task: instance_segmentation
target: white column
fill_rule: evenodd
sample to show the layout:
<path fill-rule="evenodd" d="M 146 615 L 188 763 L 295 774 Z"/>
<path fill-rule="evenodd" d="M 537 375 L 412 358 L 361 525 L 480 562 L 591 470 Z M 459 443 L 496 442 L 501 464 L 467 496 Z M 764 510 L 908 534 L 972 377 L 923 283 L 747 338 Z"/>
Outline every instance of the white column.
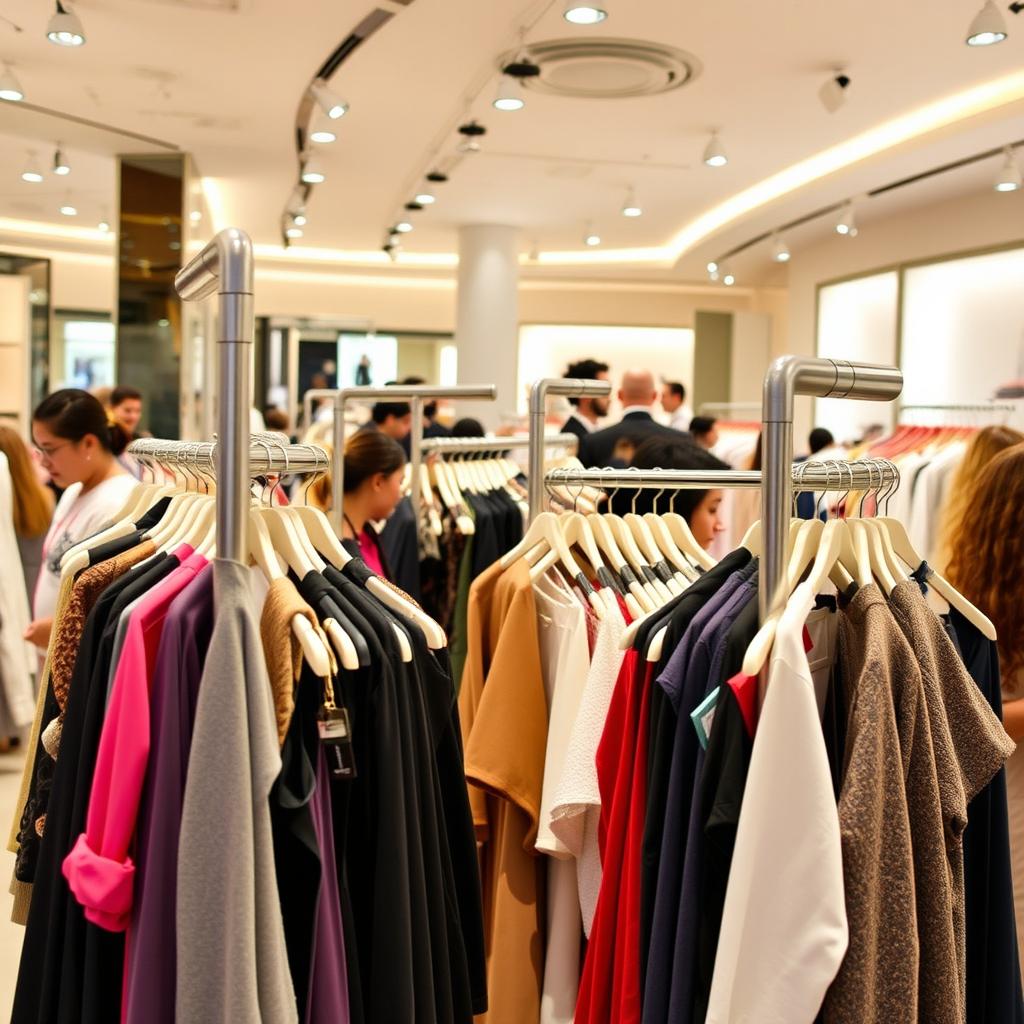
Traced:
<path fill-rule="evenodd" d="M 471 225 L 460 228 L 456 334 L 458 353 L 458 381 L 467 384 L 496 384 L 498 399 L 494 402 L 459 402 L 457 408 L 457 416 L 475 416 L 490 430 L 499 425 L 501 413 L 517 411 L 518 347 L 518 261 L 517 228 L 497 225 Z"/>

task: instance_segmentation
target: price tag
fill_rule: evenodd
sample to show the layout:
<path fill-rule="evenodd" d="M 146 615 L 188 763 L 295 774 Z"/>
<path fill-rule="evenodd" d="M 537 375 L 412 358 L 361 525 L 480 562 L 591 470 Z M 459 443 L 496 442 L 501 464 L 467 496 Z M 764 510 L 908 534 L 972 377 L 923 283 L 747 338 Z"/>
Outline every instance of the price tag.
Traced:
<path fill-rule="evenodd" d="M 346 708 L 341 708 L 330 706 L 322 709 L 317 723 L 320 741 L 324 749 L 331 778 L 337 781 L 348 780 L 356 777 L 356 766 L 351 737 L 349 716 Z"/>

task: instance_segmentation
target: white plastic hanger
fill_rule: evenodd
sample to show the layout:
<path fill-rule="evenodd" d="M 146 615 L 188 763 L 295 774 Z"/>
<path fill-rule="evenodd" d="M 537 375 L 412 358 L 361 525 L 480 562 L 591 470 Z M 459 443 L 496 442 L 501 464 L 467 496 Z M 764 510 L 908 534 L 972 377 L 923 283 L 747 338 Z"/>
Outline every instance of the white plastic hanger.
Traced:
<path fill-rule="evenodd" d="M 627 589 L 626 603 L 631 615 L 634 619 L 655 610 L 656 603 L 643 586 L 618 545 L 616 537 L 604 515 L 597 512 L 587 516 L 587 520 L 591 527 L 595 540 L 611 561 L 611 567 L 622 577 Z"/>

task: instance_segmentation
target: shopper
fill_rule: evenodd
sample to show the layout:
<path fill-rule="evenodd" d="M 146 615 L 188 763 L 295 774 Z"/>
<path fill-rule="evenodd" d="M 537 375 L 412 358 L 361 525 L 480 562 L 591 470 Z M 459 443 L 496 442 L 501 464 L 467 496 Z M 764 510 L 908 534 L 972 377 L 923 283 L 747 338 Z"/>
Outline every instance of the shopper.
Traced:
<path fill-rule="evenodd" d="M 386 578 L 390 577 L 377 531 L 372 524 L 388 519 L 401 499 L 401 483 L 406 460 L 403 450 L 397 442 L 380 431 L 359 431 L 347 442 L 344 455 L 344 484 L 343 539 L 351 553 L 361 556 L 373 572 Z"/>
<path fill-rule="evenodd" d="M 0 425 L 0 449 L 6 458 L 11 478 L 14 525 L 27 594 L 30 602 L 42 559 L 43 543 L 53 515 L 54 499 L 52 492 L 40 482 L 27 445 L 17 431 L 7 425 Z"/>
<path fill-rule="evenodd" d="M 661 401 L 662 408 L 669 415 L 669 426 L 680 431 L 686 431 L 694 415 L 692 408 L 686 401 L 686 388 L 681 382 L 673 381 L 665 381 L 662 388 Z"/>
<path fill-rule="evenodd" d="M 477 419 L 470 417 L 463 417 L 456 421 L 452 426 L 451 436 L 457 438 L 468 438 L 485 437 L 486 433 L 482 424 Z"/>
<path fill-rule="evenodd" d="M 988 495 L 978 490 L 978 481 L 985 468 L 998 454 L 1024 441 L 1024 434 L 1012 428 L 1004 426 L 991 426 L 979 430 L 971 440 L 958 467 L 953 473 L 940 515 L 936 567 L 942 572 L 951 563 L 954 545 L 967 529 L 973 529 L 976 525 L 978 504 L 989 500 Z"/>
<path fill-rule="evenodd" d="M 36 449 L 55 484 L 64 490 L 43 544 L 41 566 L 33 598 L 33 621 L 26 632 L 26 639 L 43 649 L 47 646 L 60 583 L 60 559 L 68 549 L 106 525 L 123 509 L 136 484 L 135 479 L 124 471 L 116 459 L 126 448 L 129 438 L 122 426 L 110 419 L 100 402 L 86 392 L 78 389 L 63 389 L 52 394 L 42 401 L 33 414 L 32 433 Z"/>
<path fill-rule="evenodd" d="M 372 408 L 370 424 L 366 424 L 368 429 L 375 429 L 390 438 L 400 443 L 405 442 L 411 431 L 412 424 L 411 407 L 408 402 L 376 402 Z"/>
<path fill-rule="evenodd" d="M 139 436 L 138 429 L 142 416 L 142 393 L 136 388 L 125 385 L 119 385 L 112 390 L 110 398 L 110 410 L 113 417 L 124 430 L 131 441 Z"/>
<path fill-rule="evenodd" d="M 695 444 L 707 450 L 712 450 L 719 440 L 719 434 L 717 428 L 717 420 L 711 417 L 695 416 L 690 420 L 689 431 Z"/>
<path fill-rule="evenodd" d="M 609 396 L 589 397 L 570 396 L 568 400 L 573 410 L 561 429 L 560 433 L 572 433 L 581 439 L 597 430 L 598 421 L 608 415 L 610 404 Z M 609 380 L 609 364 L 590 358 L 571 363 L 563 377 L 567 379 L 590 380 Z"/>
<path fill-rule="evenodd" d="M 810 432 L 808 440 L 809 450 L 811 456 L 817 455 L 820 452 L 835 445 L 834 436 L 827 428 L 817 427 Z"/>
<path fill-rule="evenodd" d="M 617 444 L 623 438 L 630 438 L 636 446 L 649 437 L 654 435 L 687 441 L 689 436 L 655 421 L 651 410 L 658 397 L 653 372 L 641 369 L 635 369 L 625 372 L 618 394 L 619 400 L 623 407 L 621 422 L 581 438 L 579 456 L 582 463 L 589 467 L 602 467 L 610 465 Z"/>
<path fill-rule="evenodd" d="M 656 490 L 648 489 L 631 492 L 625 488 L 613 495 L 612 510 L 620 514 L 634 510 L 641 514 L 653 511 L 674 511 L 686 519 L 697 542 L 708 550 L 716 537 L 726 529 L 720 512 L 724 493 L 721 489 L 667 491 L 658 498 Z M 702 470 L 728 470 L 729 466 L 706 450 L 685 439 L 668 436 L 649 437 L 637 447 L 630 464 L 632 468 L 643 469 Z"/>
<path fill-rule="evenodd" d="M 993 456 L 969 481 L 969 514 L 959 514 L 949 524 L 948 542 L 950 558 L 946 573 L 952 585 L 991 619 L 997 630 L 1004 728 L 1019 746 L 1006 764 L 1006 774 L 1015 912 L 1018 937 L 1024 937 L 1024 561 L 1024 444 L 1018 443 Z M 954 490 L 954 511 L 967 508 Z M 971 449 L 979 447 L 980 433 Z"/>

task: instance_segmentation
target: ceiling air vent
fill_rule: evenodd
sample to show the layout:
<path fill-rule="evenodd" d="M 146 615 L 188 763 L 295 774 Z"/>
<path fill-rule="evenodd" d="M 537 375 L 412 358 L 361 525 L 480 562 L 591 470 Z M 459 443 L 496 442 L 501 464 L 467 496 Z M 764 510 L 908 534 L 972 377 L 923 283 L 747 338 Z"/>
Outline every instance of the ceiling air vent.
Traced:
<path fill-rule="evenodd" d="M 637 97 L 657 94 L 681 87 L 698 77 L 702 70 L 702 63 L 690 53 L 655 42 L 611 38 L 607 39 L 561 39 L 531 43 L 525 48 L 531 60 L 540 66 L 541 74 L 522 80 L 527 89 L 565 96 L 600 99 Z M 522 51 L 508 52 L 500 61 L 501 67 L 518 57 Z"/>

